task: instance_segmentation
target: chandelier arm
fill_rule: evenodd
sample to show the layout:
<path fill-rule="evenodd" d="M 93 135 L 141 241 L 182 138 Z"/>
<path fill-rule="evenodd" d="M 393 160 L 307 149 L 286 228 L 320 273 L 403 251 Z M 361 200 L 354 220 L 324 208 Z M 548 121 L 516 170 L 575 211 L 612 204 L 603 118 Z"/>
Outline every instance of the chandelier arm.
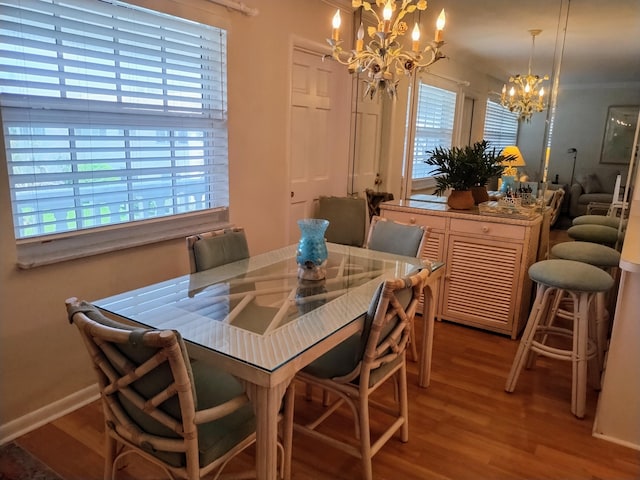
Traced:
<path fill-rule="evenodd" d="M 378 25 L 383 22 L 382 21 L 378 15 L 378 14 L 374 8 L 372 7 L 370 2 L 362 1 L 362 5 L 360 8 L 370 12 L 373 14 L 376 20 L 376 24 Z"/>

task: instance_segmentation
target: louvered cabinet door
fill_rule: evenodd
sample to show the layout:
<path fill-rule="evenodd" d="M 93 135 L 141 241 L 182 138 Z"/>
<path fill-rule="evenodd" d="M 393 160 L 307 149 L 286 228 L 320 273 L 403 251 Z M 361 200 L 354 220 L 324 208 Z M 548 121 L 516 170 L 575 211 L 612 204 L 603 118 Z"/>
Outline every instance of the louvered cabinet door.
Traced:
<path fill-rule="evenodd" d="M 522 263 L 522 245 L 517 243 L 451 234 L 448 243 L 443 297 L 440 310 L 443 319 L 449 320 L 499 332 L 511 334 L 514 316 L 519 309 L 519 286 Z"/>

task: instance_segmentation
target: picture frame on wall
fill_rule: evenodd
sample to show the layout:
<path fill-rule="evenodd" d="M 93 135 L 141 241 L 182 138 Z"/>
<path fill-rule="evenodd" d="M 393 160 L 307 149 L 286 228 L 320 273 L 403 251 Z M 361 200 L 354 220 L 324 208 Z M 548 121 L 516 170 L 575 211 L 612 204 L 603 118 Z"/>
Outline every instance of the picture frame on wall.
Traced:
<path fill-rule="evenodd" d="M 634 136 L 638 120 L 638 116 L 640 111 L 640 106 L 637 105 L 633 106 L 610 106 L 607 113 L 600 163 L 603 164 L 629 164 L 632 152 Z"/>

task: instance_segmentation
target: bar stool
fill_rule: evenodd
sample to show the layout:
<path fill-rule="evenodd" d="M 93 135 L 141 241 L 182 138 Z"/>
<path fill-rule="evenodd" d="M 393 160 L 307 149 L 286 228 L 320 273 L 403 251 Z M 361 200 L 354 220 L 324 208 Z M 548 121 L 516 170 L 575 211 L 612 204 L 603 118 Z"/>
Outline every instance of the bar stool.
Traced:
<path fill-rule="evenodd" d="M 572 220 L 572 226 L 581 225 L 601 225 L 610 227 L 618 229 L 622 220 L 618 217 L 604 215 L 584 215 L 576 217 Z M 624 229 L 627 221 L 622 221 Z"/>
<path fill-rule="evenodd" d="M 620 252 L 607 246 L 589 242 L 573 241 L 575 242 L 565 242 L 555 245 L 551 250 L 551 258 L 571 260 L 589 264 L 605 270 L 615 279 L 615 270 L 618 266 L 620 261 Z M 601 370 L 604 365 L 604 357 L 607 347 L 607 339 L 610 325 L 611 313 L 615 305 L 613 296 L 608 302 L 604 291 L 596 294 L 596 312 L 595 321 L 592 329 L 598 349 L 598 358 Z M 559 304 L 559 297 L 556 301 L 556 309 Z"/>
<path fill-rule="evenodd" d="M 616 245 L 617 242 L 622 240 L 623 235 L 619 234 L 617 229 L 609 226 L 593 224 L 579 224 L 571 227 L 566 231 L 569 237 L 575 240 L 595 243 L 607 245 Z"/>
<path fill-rule="evenodd" d="M 535 263 L 529 269 L 529 276 L 537 285 L 535 299 L 505 386 L 506 392 L 513 392 L 522 369 L 527 362 L 529 367 L 533 367 L 536 354 L 572 362 L 572 386 L 571 411 L 577 418 L 583 418 L 585 413 L 587 376 L 587 361 L 591 360 L 594 383 L 599 387 L 599 369 L 597 363 L 597 347 L 594 341 L 590 339 L 588 331 L 592 302 L 598 292 L 605 292 L 613 286 L 613 279 L 607 272 L 595 266 L 571 260 L 551 259 Z M 572 300 L 572 329 L 564 328 L 553 325 L 550 316 L 556 295 L 568 295 Z M 572 338 L 572 349 L 562 349 L 548 344 L 549 339 L 557 336 Z"/>

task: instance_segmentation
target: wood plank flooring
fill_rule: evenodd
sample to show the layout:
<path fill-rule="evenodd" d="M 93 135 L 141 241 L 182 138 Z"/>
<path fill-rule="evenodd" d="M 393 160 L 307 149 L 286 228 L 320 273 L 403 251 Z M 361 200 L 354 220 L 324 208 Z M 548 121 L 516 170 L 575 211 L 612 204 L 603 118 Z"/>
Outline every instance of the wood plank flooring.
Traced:
<path fill-rule="evenodd" d="M 589 389 L 586 418 L 579 420 L 570 413 L 570 363 L 541 358 L 534 370 L 524 371 L 514 394 L 504 393 L 504 385 L 518 342 L 502 336 L 446 322 L 436 322 L 432 382 L 428 389 L 417 387 L 417 364 L 409 361 L 410 439 L 405 445 L 396 438 L 391 439 L 374 458 L 375 479 L 592 479 L 632 480 L 640 478 L 640 452 L 592 437 L 591 433 L 598 392 Z M 88 480 L 102 478 L 103 462 L 102 452 L 103 438 L 102 413 L 97 401 L 19 438 L 17 442 L 67 480 Z M 302 434 L 294 433 L 293 478 L 299 480 L 360 479 L 359 462 L 346 454 L 315 442 Z M 164 478 L 157 468 L 133 457 L 129 465 L 117 478 L 142 480 Z M 327 425 L 344 435 L 352 435 L 349 412 L 342 410 Z M 318 402 L 307 402 L 297 390 L 296 415 L 302 418 L 309 409 L 318 408 Z M 234 462 L 244 468 L 252 462 L 253 451 L 249 450 Z M 382 395 L 392 395 L 392 391 L 383 391 Z"/>

